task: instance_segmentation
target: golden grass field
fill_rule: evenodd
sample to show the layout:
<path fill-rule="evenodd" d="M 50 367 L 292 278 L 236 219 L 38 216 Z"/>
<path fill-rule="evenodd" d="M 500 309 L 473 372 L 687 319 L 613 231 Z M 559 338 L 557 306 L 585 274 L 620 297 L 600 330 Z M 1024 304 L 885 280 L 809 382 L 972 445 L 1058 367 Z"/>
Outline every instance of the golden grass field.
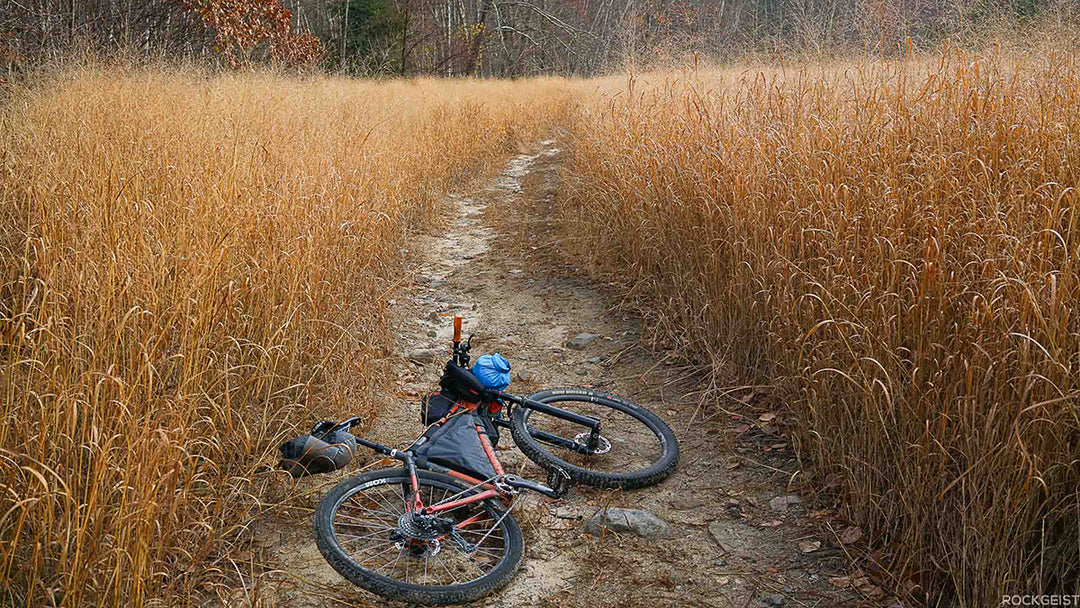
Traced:
<path fill-rule="evenodd" d="M 894 588 L 917 593 L 933 606 L 998 606 L 1003 594 L 1078 593 L 1080 574 L 1080 316 L 1074 308 L 1080 296 L 1080 146 L 1080 67 L 1075 54 L 973 54 L 946 47 L 932 56 L 893 62 L 842 62 L 637 78 L 622 93 L 591 104 L 573 126 L 573 156 L 562 201 L 572 240 L 599 271 L 623 278 L 625 290 L 651 309 L 660 331 L 711 372 L 718 386 L 760 385 L 787 409 L 792 430 L 823 485 L 842 478 L 844 513 L 874 537 L 872 560 L 889 570 Z"/>
<path fill-rule="evenodd" d="M 170 605 L 198 599 L 194 592 L 213 592 L 229 573 L 220 558 L 266 503 L 269 474 L 259 473 L 282 440 L 319 416 L 372 413 L 371 390 L 386 378 L 379 362 L 390 354 L 385 297 L 402 275 L 401 253 L 408 230 L 432 220 L 441 194 L 499 164 L 519 143 L 539 139 L 564 120 L 567 96 L 558 81 L 360 83 L 342 79 L 202 74 L 168 69 L 123 73 L 87 67 L 49 77 L 3 107 L 0 137 L 0 401 L 0 606 L 139 606 L 164 597 Z"/>
<path fill-rule="evenodd" d="M 374 413 L 373 391 L 393 383 L 381 362 L 393 352 L 385 302 L 400 278 L 408 231 L 434 222 L 441 194 L 489 171 L 519 146 L 565 128 L 569 159 L 560 200 L 571 253 L 590 259 L 597 273 L 621 277 L 625 291 L 688 358 L 710 369 L 716 386 L 753 385 L 785 405 L 787 424 L 820 485 L 837 494 L 847 518 L 865 528 L 895 588 L 941 606 L 997 606 L 1003 593 L 1076 593 L 1080 550 L 1080 318 L 1073 309 L 1080 291 L 1080 166 L 1080 67 L 1074 54 L 969 53 L 946 47 L 932 56 L 652 74 L 592 81 L 358 81 L 335 78 L 205 74 L 187 69 L 128 70 L 87 67 L 45 75 L 0 110 L 0 606 L 134 606 L 183 603 L 227 585 L 224 557 L 246 524 L 277 500 L 263 472 L 279 441 L 319 414 Z"/>

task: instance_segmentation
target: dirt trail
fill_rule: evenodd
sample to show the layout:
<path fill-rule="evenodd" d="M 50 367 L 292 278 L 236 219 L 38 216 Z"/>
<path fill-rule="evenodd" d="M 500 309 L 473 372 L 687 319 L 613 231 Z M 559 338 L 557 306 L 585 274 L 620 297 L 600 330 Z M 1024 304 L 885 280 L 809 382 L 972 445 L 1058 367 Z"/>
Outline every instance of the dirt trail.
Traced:
<path fill-rule="evenodd" d="M 554 386 L 590 386 L 633 399 L 666 419 L 681 440 L 682 456 L 677 473 L 659 486 L 630 492 L 600 491 L 577 486 L 563 502 L 531 496 L 515 512 L 525 532 L 526 553 L 523 567 L 507 588 L 478 606 L 634 606 L 638 605 L 735 606 L 781 605 L 838 606 L 854 602 L 826 582 L 844 563 L 842 550 L 808 497 L 779 511 L 777 497 L 794 493 L 785 486 L 798 468 L 787 445 L 741 403 L 731 402 L 753 425 L 713 405 L 702 408 L 694 394 L 702 391 L 693 375 L 640 345 L 641 321 L 616 311 L 617 302 L 559 255 L 553 216 L 561 152 L 556 141 L 548 141 L 510 161 L 501 175 L 477 191 L 449 197 L 445 212 L 454 216 L 443 228 L 415 240 L 408 286 L 395 295 L 400 349 L 398 393 L 386 396 L 386 410 L 363 436 L 403 447 L 422 431 L 418 416 L 418 396 L 435 388 L 444 357 L 422 365 L 407 360 L 408 354 L 422 348 L 445 348 L 450 342 L 452 314 L 465 315 L 467 333 L 475 333 L 473 356 L 499 351 L 511 361 L 515 378 L 509 390 L 523 394 Z M 348 584 L 321 559 L 308 522 L 268 526 L 273 566 L 290 575 L 277 584 L 276 606 L 330 606 L 332 597 L 354 605 L 388 605 L 385 601 Z M 595 539 L 582 531 L 585 522 L 602 506 L 645 508 L 672 525 L 673 537 L 658 540 L 611 534 Z M 542 481 L 544 472 L 513 448 L 499 451 L 507 469 Z M 352 471 L 310 482 L 311 504 Z M 582 331 L 602 336 L 585 350 L 567 350 L 565 343 Z M 514 445 L 505 431 L 499 447 Z"/>

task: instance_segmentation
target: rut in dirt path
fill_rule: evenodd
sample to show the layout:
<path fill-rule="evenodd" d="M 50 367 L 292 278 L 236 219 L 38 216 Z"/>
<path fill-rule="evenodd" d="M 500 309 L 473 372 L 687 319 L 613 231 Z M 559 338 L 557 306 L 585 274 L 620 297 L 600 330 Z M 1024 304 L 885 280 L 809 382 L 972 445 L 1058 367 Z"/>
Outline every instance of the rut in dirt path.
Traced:
<path fill-rule="evenodd" d="M 513 158 L 498 177 L 477 191 L 447 197 L 445 226 L 415 239 L 405 288 L 393 296 L 400 350 L 395 365 L 401 382 L 365 438 L 404 448 L 421 432 L 418 398 L 436 388 L 452 333 L 451 317 L 458 313 L 466 318 L 466 333 L 475 333 L 473 355 L 500 352 L 513 364 L 512 393 L 525 394 L 556 386 L 592 387 L 632 399 L 665 419 L 679 437 L 683 458 L 674 476 L 658 486 L 632 491 L 600 491 L 578 485 L 563 502 L 530 495 L 514 511 L 525 533 L 525 560 L 521 570 L 504 590 L 478 604 L 488 606 L 705 606 L 804 605 L 839 606 L 855 599 L 827 584 L 827 577 L 842 564 L 842 553 L 810 517 L 811 507 L 805 500 L 776 500 L 790 494 L 784 486 L 796 469 L 789 448 L 765 426 L 738 424 L 715 405 L 699 404 L 696 376 L 642 346 L 640 319 L 612 308 L 617 302 L 560 253 L 556 208 L 562 152 L 555 141 L 544 141 L 533 152 Z M 279 566 L 305 583 L 289 593 L 286 605 L 307 606 L 326 605 L 305 589 L 329 590 L 356 605 L 387 605 L 383 600 L 351 586 L 322 561 L 308 530 L 288 532 L 281 544 L 291 547 Z M 644 508 L 666 521 L 674 532 L 669 538 L 649 539 L 611 533 L 598 538 L 584 533 L 584 523 L 604 506 Z M 498 454 L 508 471 L 542 481 L 546 473 L 523 456 L 504 431 Z M 580 332 L 598 336 L 581 350 L 565 347 Z M 329 488 L 353 471 L 346 471 L 325 486 Z"/>

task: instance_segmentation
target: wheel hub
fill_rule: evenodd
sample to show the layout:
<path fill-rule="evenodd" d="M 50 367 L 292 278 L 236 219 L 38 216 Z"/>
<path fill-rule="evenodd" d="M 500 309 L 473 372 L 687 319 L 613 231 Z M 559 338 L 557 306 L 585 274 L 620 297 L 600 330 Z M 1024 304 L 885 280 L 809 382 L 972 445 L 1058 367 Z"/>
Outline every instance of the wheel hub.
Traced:
<path fill-rule="evenodd" d="M 611 442 L 602 435 L 597 435 L 597 449 L 587 451 L 591 455 L 597 455 L 604 454 L 610 451 L 612 446 Z M 575 436 L 575 442 L 583 446 L 587 446 L 590 435 L 590 432 L 584 432 Z"/>
<path fill-rule="evenodd" d="M 401 515 L 398 519 L 397 532 L 406 539 L 413 540 L 433 540 L 448 534 L 453 527 L 453 521 L 431 515 L 423 515 L 412 510 Z"/>

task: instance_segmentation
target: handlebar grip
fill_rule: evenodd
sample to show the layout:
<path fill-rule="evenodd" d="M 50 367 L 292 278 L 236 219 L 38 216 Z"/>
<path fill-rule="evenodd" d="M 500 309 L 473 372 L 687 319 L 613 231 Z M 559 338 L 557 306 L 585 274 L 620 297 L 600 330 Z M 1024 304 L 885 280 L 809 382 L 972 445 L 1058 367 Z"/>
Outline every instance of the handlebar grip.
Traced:
<path fill-rule="evenodd" d="M 461 342 L 462 320 L 463 320 L 461 315 L 454 315 L 454 333 L 453 342 Z"/>

